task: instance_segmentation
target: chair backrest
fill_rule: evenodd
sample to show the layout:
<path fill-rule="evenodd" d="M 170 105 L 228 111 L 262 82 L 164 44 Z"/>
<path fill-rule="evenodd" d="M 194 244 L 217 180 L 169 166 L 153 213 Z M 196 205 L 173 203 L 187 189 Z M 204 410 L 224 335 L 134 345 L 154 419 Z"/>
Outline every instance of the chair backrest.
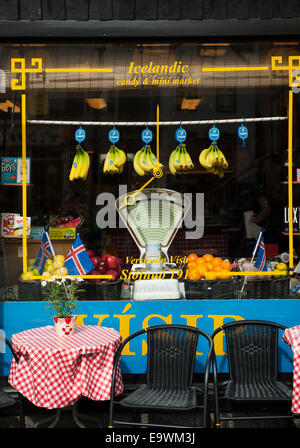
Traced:
<path fill-rule="evenodd" d="M 14 358 L 17 363 L 19 362 L 19 359 L 16 353 L 13 348 L 11 341 L 7 338 L 0 332 L 0 341 L 4 342 L 9 348 Z"/>
<path fill-rule="evenodd" d="M 206 338 L 210 345 L 210 337 L 204 332 L 194 327 L 175 325 L 166 325 L 162 326 L 154 326 L 146 329 L 148 346 L 147 381 L 153 388 L 157 388 L 183 390 L 189 387 L 192 382 L 194 370 L 194 365 L 198 338 L 200 334 Z"/>
<path fill-rule="evenodd" d="M 280 328 L 284 330 L 286 327 L 272 322 L 264 321 L 240 321 L 228 323 L 213 332 L 212 339 L 219 331 L 223 330 L 226 337 L 229 371 L 231 380 L 237 383 L 250 383 L 259 377 L 260 380 L 276 378 L 278 373 L 278 331 Z"/>

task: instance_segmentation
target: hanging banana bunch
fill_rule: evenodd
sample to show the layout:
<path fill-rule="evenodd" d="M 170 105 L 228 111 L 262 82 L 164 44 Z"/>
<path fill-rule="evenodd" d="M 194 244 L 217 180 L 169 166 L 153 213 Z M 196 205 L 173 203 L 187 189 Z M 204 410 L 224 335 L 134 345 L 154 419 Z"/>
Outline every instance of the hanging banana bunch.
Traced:
<path fill-rule="evenodd" d="M 176 174 L 180 174 L 185 173 L 193 169 L 194 165 L 190 156 L 186 149 L 186 145 L 182 143 L 177 146 L 175 150 L 172 151 L 169 158 L 169 168 L 171 173 L 175 175 Z"/>
<path fill-rule="evenodd" d="M 89 155 L 82 147 L 78 145 L 76 148 L 76 152 L 72 165 L 69 176 L 69 180 L 72 181 L 79 179 L 85 181 L 86 181 L 88 175 L 90 163 L 90 159 Z"/>
<path fill-rule="evenodd" d="M 215 175 L 218 175 L 221 179 L 224 175 L 224 170 L 228 167 L 228 163 L 223 153 L 219 149 L 215 141 L 208 147 L 210 148 L 205 149 L 200 153 L 199 160 L 200 164 L 209 172 Z"/>
<path fill-rule="evenodd" d="M 103 167 L 103 173 L 106 174 L 118 174 L 123 172 L 123 168 L 126 161 L 126 155 L 124 151 L 118 148 L 114 145 L 112 145 L 109 150 L 106 156 Z"/>
<path fill-rule="evenodd" d="M 153 174 L 153 171 L 157 170 L 158 166 L 157 165 L 157 161 L 156 157 L 152 151 L 150 145 L 145 145 L 143 148 L 136 153 L 133 162 L 134 170 L 138 175 L 143 176 L 149 174 Z M 163 170 L 163 165 L 159 162 L 159 168 Z"/>

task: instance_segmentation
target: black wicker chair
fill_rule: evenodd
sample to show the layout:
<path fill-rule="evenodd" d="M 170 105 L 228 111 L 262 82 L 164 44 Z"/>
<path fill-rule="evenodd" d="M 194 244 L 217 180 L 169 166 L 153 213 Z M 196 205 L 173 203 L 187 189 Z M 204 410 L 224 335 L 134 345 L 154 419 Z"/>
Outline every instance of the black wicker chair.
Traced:
<path fill-rule="evenodd" d="M 11 394 L 9 394 L 3 390 L 0 390 L 0 419 L 5 418 L 5 416 L 12 416 L 16 415 L 19 417 L 19 421 L 20 427 L 25 428 L 24 405 L 24 399 L 22 395 L 18 392 Z M 10 341 L 6 338 L 0 335 L 0 340 L 4 342 L 9 348 L 17 363 L 20 361 L 16 354 L 14 350 Z"/>
<path fill-rule="evenodd" d="M 229 375 L 229 381 L 224 384 L 225 388 L 224 392 L 220 393 L 218 382 L 218 377 L 215 353 L 213 349 L 212 355 L 215 395 L 215 426 L 220 427 L 221 421 L 232 420 L 291 419 L 296 416 L 291 413 L 292 389 L 278 378 L 278 344 L 279 330 L 286 330 L 285 326 L 272 322 L 256 320 L 243 320 L 228 323 L 218 328 L 212 333 L 211 337 L 214 343 L 216 337 L 221 331 L 225 332 L 228 359 Z M 242 404 L 247 404 L 247 414 L 254 406 L 257 410 L 264 406 L 263 415 L 237 415 L 236 411 Z M 284 409 L 284 414 L 278 415 L 267 413 L 268 406 L 274 410 L 274 405 Z M 226 400 L 234 407 L 230 409 L 231 416 L 223 416 Z M 224 407 L 221 409 L 221 402 Z"/>
<path fill-rule="evenodd" d="M 203 337 L 208 342 L 209 354 L 212 350 L 212 340 L 208 334 L 196 328 L 183 325 L 157 325 L 134 333 L 124 340 L 115 356 L 111 390 L 109 417 L 109 426 L 112 427 L 116 425 L 166 427 L 174 427 L 174 425 L 119 421 L 114 420 L 114 404 L 119 404 L 132 410 L 135 420 L 137 415 L 142 409 L 148 412 L 157 411 L 188 411 L 203 407 L 203 427 L 207 427 L 208 415 L 208 380 L 209 368 L 206 361 L 203 386 L 197 387 L 192 385 L 197 344 L 199 336 Z M 147 337 L 148 350 L 147 359 L 147 383 L 139 386 L 133 391 L 119 401 L 114 398 L 116 368 L 119 363 L 121 354 L 125 345 L 134 338 L 146 333 Z M 199 404 L 200 394 L 203 401 Z"/>

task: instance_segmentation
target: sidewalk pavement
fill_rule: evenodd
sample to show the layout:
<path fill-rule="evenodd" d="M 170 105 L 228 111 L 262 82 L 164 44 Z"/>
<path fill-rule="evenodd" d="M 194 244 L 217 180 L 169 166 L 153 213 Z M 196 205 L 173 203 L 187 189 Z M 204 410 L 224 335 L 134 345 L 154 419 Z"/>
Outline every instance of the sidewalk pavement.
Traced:
<path fill-rule="evenodd" d="M 78 410 L 79 414 L 96 419 L 96 422 L 91 422 L 82 418 L 80 419 L 87 428 L 108 428 L 109 402 L 95 402 L 82 396 L 78 403 Z M 170 412 L 166 413 L 159 413 L 154 417 L 146 412 L 141 413 L 141 418 L 143 422 L 156 423 L 162 424 L 169 423 L 173 425 L 200 426 L 202 421 L 201 414 L 201 410 L 196 411 L 177 413 Z M 222 428 L 270 428 L 283 429 L 287 428 L 287 423 L 283 420 L 274 419 L 269 420 L 241 421 L 222 422 Z M 56 410 L 48 410 L 37 407 L 26 401 L 24 413 L 25 413 L 25 422 L 26 428 L 34 428 L 36 423 L 55 415 Z M 72 416 L 71 408 L 62 409 L 56 428 L 78 428 Z M 0 413 L 0 428 L 19 428 L 19 419 L 10 412 L 6 411 L 5 413 Z M 131 412 L 118 406 L 116 416 L 117 417 L 131 421 Z M 1 385 L 4 390 L 13 396 L 15 391 L 11 386 L 6 384 L 6 386 Z M 259 412 L 255 412 L 245 409 L 240 415 L 259 415 Z M 293 419 L 295 429 L 300 427 L 300 419 Z M 276 410 L 272 411 L 272 415 L 276 416 Z M 40 428 L 47 427 L 45 424 L 41 424 Z M 211 413 L 211 421 L 213 421 L 213 416 Z M 230 415 L 229 411 L 226 415 Z"/>

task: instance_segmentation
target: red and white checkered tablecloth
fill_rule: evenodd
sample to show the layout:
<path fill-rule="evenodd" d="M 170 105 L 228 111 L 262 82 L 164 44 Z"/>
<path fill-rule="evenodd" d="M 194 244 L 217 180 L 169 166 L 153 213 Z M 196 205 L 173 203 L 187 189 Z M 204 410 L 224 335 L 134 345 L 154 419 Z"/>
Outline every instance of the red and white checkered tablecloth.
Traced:
<path fill-rule="evenodd" d="M 300 325 L 292 327 L 285 330 L 281 339 L 289 345 L 293 352 L 293 386 L 292 409 L 292 413 L 300 414 Z"/>
<path fill-rule="evenodd" d="M 121 336 L 115 329 L 91 325 L 77 325 L 73 336 L 69 339 L 57 338 L 54 326 L 48 326 L 27 330 L 13 335 L 11 339 L 15 351 L 20 359 L 18 365 L 13 357 L 8 381 L 11 385 L 37 406 L 49 409 L 62 408 L 74 404 L 82 396 L 95 400 L 106 400 L 110 399 L 110 393 L 114 355 L 121 342 Z M 115 392 L 116 396 L 123 391 L 123 385 L 120 366 L 117 371 Z"/>

